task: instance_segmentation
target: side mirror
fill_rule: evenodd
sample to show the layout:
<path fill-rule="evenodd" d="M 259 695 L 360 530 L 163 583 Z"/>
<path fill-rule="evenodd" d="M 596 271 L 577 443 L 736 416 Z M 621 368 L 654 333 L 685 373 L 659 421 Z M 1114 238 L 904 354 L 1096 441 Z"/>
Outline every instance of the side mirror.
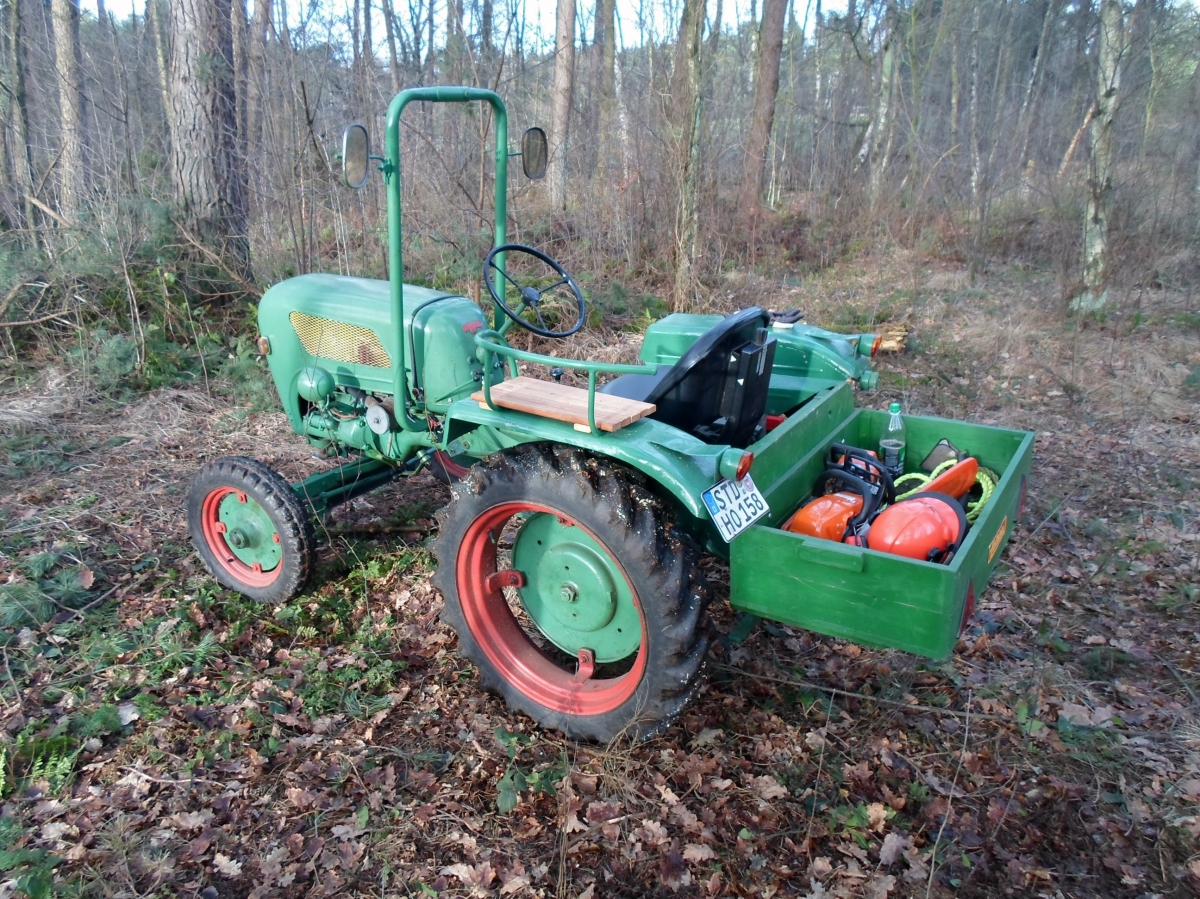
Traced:
<path fill-rule="evenodd" d="M 342 177 L 345 184 L 352 189 L 359 189 L 366 183 L 369 173 L 369 137 L 365 126 L 356 123 L 348 126 L 344 131 L 342 154 L 343 170 Z"/>
<path fill-rule="evenodd" d="M 541 127 L 531 127 L 524 132 L 521 145 L 522 166 L 525 176 L 532 180 L 541 180 L 545 175 L 547 166 L 548 148 L 546 133 Z"/>

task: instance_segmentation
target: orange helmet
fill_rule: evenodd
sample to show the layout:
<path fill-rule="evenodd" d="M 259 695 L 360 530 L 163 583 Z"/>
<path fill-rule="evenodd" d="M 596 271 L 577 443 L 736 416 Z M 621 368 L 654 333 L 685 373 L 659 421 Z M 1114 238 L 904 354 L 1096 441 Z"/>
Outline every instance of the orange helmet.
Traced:
<path fill-rule="evenodd" d="M 949 563 L 967 533 L 967 524 L 963 508 L 955 499 L 944 494 L 932 492 L 921 492 L 893 504 L 880 513 L 872 523 L 867 539 L 870 549 L 934 563 Z"/>

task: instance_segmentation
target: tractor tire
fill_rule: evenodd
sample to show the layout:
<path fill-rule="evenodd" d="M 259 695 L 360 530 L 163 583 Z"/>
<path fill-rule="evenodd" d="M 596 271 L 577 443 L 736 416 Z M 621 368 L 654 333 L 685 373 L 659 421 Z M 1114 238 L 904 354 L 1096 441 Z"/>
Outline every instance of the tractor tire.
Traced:
<path fill-rule="evenodd" d="M 620 737 L 642 740 L 663 731 L 699 692 L 707 652 L 706 611 L 711 591 L 696 565 L 696 548 L 677 531 L 670 509 L 644 486 L 643 476 L 615 462 L 560 445 L 526 445 L 483 459 L 453 491 L 451 503 L 439 513 L 440 531 L 432 547 L 439 564 L 433 580 L 445 599 L 442 617 L 459 635 L 459 652 L 478 668 L 483 683 L 545 728 L 558 729 L 572 739 L 609 742 Z"/>
<path fill-rule="evenodd" d="M 316 543 L 310 511 L 285 479 L 267 465 L 248 457 L 222 457 L 204 465 L 191 483 L 188 496 L 188 522 L 191 538 L 198 554 L 220 584 L 257 601 L 273 604 L 284 603 L 305 589 L 315 567 Z"/>

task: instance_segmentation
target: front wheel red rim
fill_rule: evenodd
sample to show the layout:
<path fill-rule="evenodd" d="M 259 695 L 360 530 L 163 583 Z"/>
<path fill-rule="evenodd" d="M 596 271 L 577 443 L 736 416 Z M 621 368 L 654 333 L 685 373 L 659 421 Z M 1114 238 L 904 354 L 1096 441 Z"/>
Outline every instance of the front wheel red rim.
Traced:
<path fill-rule="evenodd" d="M 283 569 L 282 561 L 270 570 L 263 570 L 260 565 L 250 565 L 240 560 L 226 541 L 224 525 L 220 520 L 220 507 L 223 499 L 235 493 L 242 502 L 248 501 L 245 492 L 227 486 L 213 489 L 207 494 L 202 505 L 201 520 L 203 537 L 218 565 L 229 575 L 248 587 L 261 588 L 271 585 L 279 578 Z"/>
<path fill-rule="evenodd" d="M 475 642 L 500 677 L 526 697 L 555 712 L 592 717 L 614 711 L 633 696 L 645 672 L 647 659 L 645 618 L 637 592 L 615 556 L 593 532 L 557 510 L 531 503 L 511 502 L 488 509 L 470 524 L 461 542 L 456 562 L 456 582 L 463 618 Z M 565 668 L 535 645 L 517 620 L 498 584 L 496 542 L 505 525 L 518 513 L 544 513 L 554 515 L 562 522 L 573 524 L 602 546 L 625 578 L 639 614 L 642 637 L 637 653 L 627 672 L 611 677 L 598 677 L 584 650 L 575 671 Z"/>

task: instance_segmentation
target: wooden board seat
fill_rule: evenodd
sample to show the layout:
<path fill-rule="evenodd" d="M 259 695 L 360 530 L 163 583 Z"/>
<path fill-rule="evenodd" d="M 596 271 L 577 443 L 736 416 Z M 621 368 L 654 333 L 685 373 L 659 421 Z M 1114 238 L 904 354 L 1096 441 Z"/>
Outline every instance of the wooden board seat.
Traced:
<path fill-rule="evenodd" d="M 588 416 L 588 390 L 523 376 L 496 384 L 491 387 L 491 399 L 495 406 L 510 409 L 574 424 L 577 430 L 590 431 Z M 612 395 L 597 393 L 595 399 L 595 417 L 597 426 L 603 431 L 614 432 L 654 412 L 656 405 Z M 481 407 L 489 409 L 482 390 L 474 392 L 471 398 L 479 402 Z"/>

